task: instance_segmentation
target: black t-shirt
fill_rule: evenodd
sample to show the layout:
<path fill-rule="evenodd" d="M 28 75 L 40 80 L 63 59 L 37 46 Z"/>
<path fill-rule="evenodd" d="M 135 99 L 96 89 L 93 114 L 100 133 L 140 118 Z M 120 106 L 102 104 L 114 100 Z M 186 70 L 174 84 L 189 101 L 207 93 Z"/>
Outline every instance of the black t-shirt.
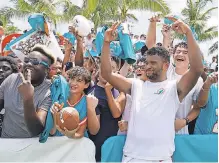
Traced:
<path fill-rule="evenodd" d="M 108 105 L 107 98 L 105 91 L 105 89 L 99 86 L 95 85 L 94 90 L 94 96 L 99 99 L 98 104 L 98 105 L 96 109 L 96 113 L 100 113 L 100 129 L 97 135 L 93 135 L 89 134 L 89 138 L 93 141 L 96 147 L 96 161 L 101 161 L 101 147 L 105 140 L 112 136 L 116 136 L 118 131 L 118 121 L 122 118 L 113 118 L 110 109 Z M 118 97 L 119 93 L 117 90 L 113 89 L 112 88 L 112 93 L 114 97 L 114 98 Z"/>

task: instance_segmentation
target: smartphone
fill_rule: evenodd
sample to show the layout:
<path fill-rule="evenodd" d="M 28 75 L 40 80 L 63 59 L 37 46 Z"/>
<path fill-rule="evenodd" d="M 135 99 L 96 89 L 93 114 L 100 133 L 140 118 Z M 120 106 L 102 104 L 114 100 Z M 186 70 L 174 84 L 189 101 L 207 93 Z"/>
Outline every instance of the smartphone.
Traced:
<path fill-rule="evenodd" d="M 67 62 L 66 65 L 65 71 L 67 71 L 73 67 L 73 63 L 71 62 Z"/>

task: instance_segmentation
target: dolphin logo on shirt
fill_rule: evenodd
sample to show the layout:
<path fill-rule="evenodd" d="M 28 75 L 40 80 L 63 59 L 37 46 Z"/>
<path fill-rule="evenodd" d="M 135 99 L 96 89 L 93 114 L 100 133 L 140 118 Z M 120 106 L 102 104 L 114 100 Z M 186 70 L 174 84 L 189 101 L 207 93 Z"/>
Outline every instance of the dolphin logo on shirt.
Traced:
<path fill-rule="evenodd" d="M 165 92 L 164 88 L 161 88 L 155 92 L 154 93 L 154 94 L 158 94 L 159 95 L 164 93 Z"/>

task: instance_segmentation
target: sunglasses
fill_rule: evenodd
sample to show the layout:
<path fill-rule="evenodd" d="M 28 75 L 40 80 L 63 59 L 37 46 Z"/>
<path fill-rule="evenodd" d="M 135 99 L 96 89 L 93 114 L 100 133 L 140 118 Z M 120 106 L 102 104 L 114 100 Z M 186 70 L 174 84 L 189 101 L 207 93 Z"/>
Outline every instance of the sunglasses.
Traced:
<path fill-rule="evenodd" d="M 25 57 L 24 59 L 24 63 L 26 63 L 26 64 L 30 62 L 31 64 L 36 66 L 40 64 L 41 65 L 46 66 L 44 67 L 49 68 L 49 64 L 43 61 L 38 61 L 37 59 L 33 58 L 29 58 Z"/>
<path fill-rule="evenodd" d="M 135 71 L 136 70 L 140 68 L 140 70 L 144 70 L 145 69 L 145 65 L 140 65 L 142 66 L 136 65 L 134 67 Z"/>

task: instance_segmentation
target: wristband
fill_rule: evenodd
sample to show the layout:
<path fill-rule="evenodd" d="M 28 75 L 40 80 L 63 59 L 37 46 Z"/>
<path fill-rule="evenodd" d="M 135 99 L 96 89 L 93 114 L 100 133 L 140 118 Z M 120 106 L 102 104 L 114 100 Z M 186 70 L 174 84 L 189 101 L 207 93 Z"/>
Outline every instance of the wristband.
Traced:
<path fill-rule="evenodd" d="M 190 122 L 191 121 L 187 118 L 183 118 L 186 120 L 186 124 L 187 126 Z"/>

